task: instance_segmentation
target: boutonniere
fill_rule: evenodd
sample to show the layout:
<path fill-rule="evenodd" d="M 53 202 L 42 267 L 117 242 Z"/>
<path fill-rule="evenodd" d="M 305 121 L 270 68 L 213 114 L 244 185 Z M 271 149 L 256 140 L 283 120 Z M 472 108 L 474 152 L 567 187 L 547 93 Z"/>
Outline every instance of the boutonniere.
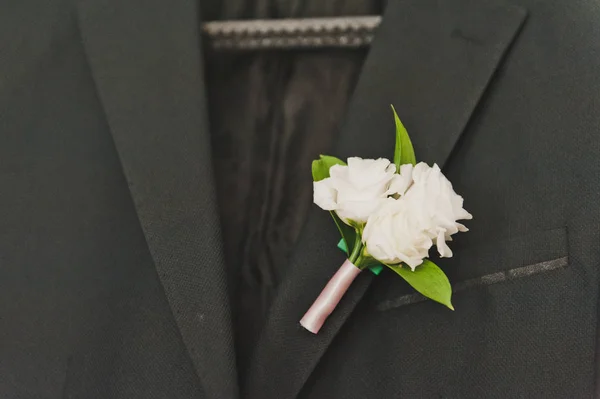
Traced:
<path fill-rule="evenodd" d="M 421 294 L 454 310 L 451 300 L 451 286 L 446 275 L 435 263 L 428 259 L 429 251 L 434 244 L 441 258 L 453 256 L 447 243 L 455 233 L 469 230 L 457 220 L 471 219 L 472 215 L 463 208 L 463 198 L 454 192 L 452 185 L 436 164 L 417 163 L 410 137 L 392 106 L 396 129 L 396 140 L 393 163 L 385 158 L 374 159 L 348 158 L 347 163 L 332 156 L 322 156 L 312 164 L 315 204 L 330 212 L 342 238 L 338 246 L 347 252 L 348 257 L 301 320 L 300 324 L 309 331 L 316 334 L 354 280 L 361 271 L 368 269 L 377 275 L 385 267 L 391 269 Z"/>

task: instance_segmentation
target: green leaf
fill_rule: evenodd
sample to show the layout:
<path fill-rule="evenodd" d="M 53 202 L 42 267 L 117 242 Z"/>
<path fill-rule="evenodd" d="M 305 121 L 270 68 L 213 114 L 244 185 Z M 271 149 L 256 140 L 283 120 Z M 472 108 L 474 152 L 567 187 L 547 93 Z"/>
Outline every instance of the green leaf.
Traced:
<path fill-rule="evenodd" d="M 394 163 L 398 173 L 400 169 L 400 165 L 405 164 L 416 164 L 416 159 L 413 146 L 407 131 L 397 114 L 395 108 L 391 105 L 392 110 L 394 115 L 396 131 L 396 138 L 394 158 Z"/>
<path fill-rule="evenodd" d="M 423 295 L 446 306 L 452 310 L 454 310 L 451 300 L 452 291 L 450 283 L 447 277 L 441 269 L 434 263 L 427 259 L 413 271 L 408 266 L 392 265 L 385 265 L 387 266 L 407 281 L 412 287 Z"/>
<path fill-rule="evenodd" d="M 344 223 L 334 211 L 329 211 L 342 237 L 342 239 L 345 243 L 345 248 L 348 256 L 353 251 L 357 233 L 355 229 L 348 225 Z"/>
<path fill-rule="evenodd" d="M 329 171 L 332 166 L 337 164 L 342 165 L 347 165 L 344 161 L 332 156 L 320 155 L 320 159 L 312 161 L 312 174 L 314 182 L 320 181 L 324 179 L 329 177 Z"/>

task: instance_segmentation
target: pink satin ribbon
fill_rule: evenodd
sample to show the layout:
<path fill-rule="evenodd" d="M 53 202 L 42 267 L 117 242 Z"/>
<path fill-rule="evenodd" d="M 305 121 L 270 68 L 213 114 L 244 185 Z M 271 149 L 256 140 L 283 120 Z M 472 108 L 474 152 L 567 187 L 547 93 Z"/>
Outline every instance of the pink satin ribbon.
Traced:
<path fill-rule="evenodd" d="M 360 274 L 361 270 L 355 266 L 347 259 L 330 280 L 309 309 L 300 321 L 301 326 L 316 335 L 323 325 L 328 316 L 332 313 L 335 308 L 356 277 Z"/>

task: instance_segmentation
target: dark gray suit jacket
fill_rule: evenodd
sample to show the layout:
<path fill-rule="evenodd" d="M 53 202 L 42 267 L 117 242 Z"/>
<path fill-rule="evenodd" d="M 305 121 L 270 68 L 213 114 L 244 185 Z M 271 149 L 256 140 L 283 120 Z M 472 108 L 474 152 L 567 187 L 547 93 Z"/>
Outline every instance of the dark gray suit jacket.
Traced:
<path fill-rule="evenodd" d="M 364 66 L 332 154 L 339 156 L 391 157 L 394 137 L 388 104 L 393 103 L 412 136 L 419 160 L 441 164 L 475 218 L 468 224 L 471 230 L 453 242 L 454 257 L 439 262 L 453 282 L 455 313 L 418 296 L 395 275 L 362 273 L 318 336 L 299 328 L 298 320 L 344 258 L 336 246 L 338 235 L 328 215 L 316 209 L 311 213 L 264 322 L 258 319 L 260 334 L 243 369 L 238 369 L 227 275 L 222 248 L 205 101 L 197 4 L 192 0 L 158 1 L 85 0 L 77 3 L 28 0 L 0 6 L 0 368 L 0 398 L 205 398 L 216 399 L 361 398 L 593 398 L 599 366 L 596 353 L 600 254 L 599 220 L 600 174 L 600 8 L 592 0 L 512 0 L 515 5 L 479 0 L 401 0 L 390 2 Z"/>

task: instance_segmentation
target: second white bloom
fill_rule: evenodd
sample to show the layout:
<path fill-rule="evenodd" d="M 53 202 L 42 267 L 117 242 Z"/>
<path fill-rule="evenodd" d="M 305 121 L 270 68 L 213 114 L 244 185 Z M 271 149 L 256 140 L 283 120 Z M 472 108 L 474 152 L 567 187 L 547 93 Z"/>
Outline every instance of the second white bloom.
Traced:
<path fill-rule="evenodd" d="M 456 221 L 473 218 L 463 207 L 463 198 L 455 193 L 451 184 L 437 165 L 430 167 L 424 163 L 420 163 L 410 170 L 411 179 L 408 187 L 399 199 L 395 200 L 390 198 L 369 217 L 362 238 L 370 255 L 384 263 L 393 264 L 404 262 L 414 270 L 428 255 L 428 250 L 435 244 L 441 257 L 452 257 L 452 252 L 445 242 L 450 240 L 452 235 L 460 231 L 467 231 L 466 227 Z"/>

